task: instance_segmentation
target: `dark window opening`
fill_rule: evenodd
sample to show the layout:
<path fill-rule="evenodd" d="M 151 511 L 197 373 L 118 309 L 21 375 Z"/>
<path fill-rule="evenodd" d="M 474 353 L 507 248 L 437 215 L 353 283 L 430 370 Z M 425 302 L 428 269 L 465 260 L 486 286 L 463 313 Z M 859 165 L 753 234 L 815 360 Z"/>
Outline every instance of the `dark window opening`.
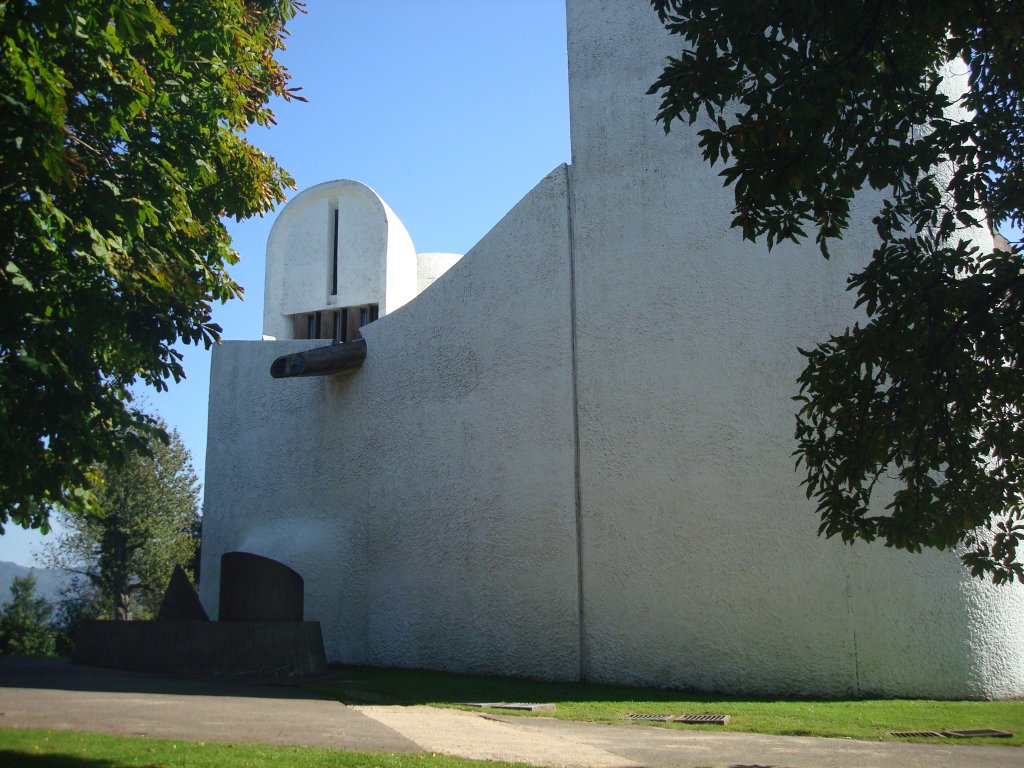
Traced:
<path fill-rule="evenodd" d="M 332 286 L 331 295 L 337 295 L 338 291 L 339 244 L 339 231 L 340 221 L 338 208 L 333 208 L 333 237 L 332 260 Z"/>
<path fill-rule="evenodd" d="M 295 338 L 316 339 L 327 339 L 340 342 L 347 342 L 361 337 L 360 328 L 379 319 L 379 304 L 365 305 L 293 315 Z"/>
<path fill-rule="evenodd" d="M 359 326 L 360 328 L 378 319 L 379 315 L 379 305 L 375 304 L 370 304 L 359 308 Z"/>

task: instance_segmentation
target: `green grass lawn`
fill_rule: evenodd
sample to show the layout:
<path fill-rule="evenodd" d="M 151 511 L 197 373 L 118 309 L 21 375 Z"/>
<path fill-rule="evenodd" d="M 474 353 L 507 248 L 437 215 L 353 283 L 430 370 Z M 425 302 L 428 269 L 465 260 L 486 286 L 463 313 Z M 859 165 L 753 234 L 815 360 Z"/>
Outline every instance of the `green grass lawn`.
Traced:
<path fill-rule="evenodd" d="M 259 768 L 267 767 L 294 768 L 512 768 L 515 764 L 500 762 L 482 762 L 429 754 L 395 754 L 350 752 L 329 749 L 182 741 L 52 730 L 0 728 L 0 766 L 15 768 Z"/>
<path fill-rule="evenodd" d="M 668 728 L 737 731 L 784 735 L 808 735 L 894 741 L 889 731 L 931 731 L 990 728 L 1013 732 L 1013 738 L 948 739 L 962 744 L 1024 745 L 1024 704 L 1023 700 L 990 702 L 884 699 L 838 700 L 735 696 L 571 683 L 548 683 L 521 679 L 452 674 L 413 670 L 350 667 L 339 670 L 339 677 L 350 681 L 339 685 L 316 687 L 318 691 L 345 702 L 415 704 L 464 708 L 465 702 L 544 702 L 556 704 L 556 710 L 536 713 L 490 710 L 501 715 L 546 716 L 582 721 L 624 724 L 626 714 L 727 714 L 732 718 L 726 726 L 658 724 Z M 948 741 L 931 739 L 912 739 L 916 741 Z"/>

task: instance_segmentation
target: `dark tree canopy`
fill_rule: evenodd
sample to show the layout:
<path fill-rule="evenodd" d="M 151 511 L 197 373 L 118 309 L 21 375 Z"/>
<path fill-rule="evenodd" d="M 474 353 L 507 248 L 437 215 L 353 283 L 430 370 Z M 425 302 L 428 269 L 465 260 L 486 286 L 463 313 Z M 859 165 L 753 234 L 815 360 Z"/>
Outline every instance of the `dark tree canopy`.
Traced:
<path fill-rule="evenodd" d="M 1024 359 L 1024 280 L 1021 242 L 985 249 L 987 227 L 1024 226 L 1024 4 L 1015 0 L 935 1 L 650 0 L 667 30 L 685 43 L 650 90 L 662 97 L 658 118 L 668 131 L 676 119 L 699 126 L 704 159 L 722 165 L 721 176 L 735 191 L 734 225 L 749 239 L 763 238 L 768 245 L 813 236 L 827 259 L 829 241 L 841 238 L 851 222 L 851 202 L 859 189 L 881 190 L 885 199 L 873 219 L 879 243 L 848 283 L 866 319 L 808 351 L 799 384 L 796 455 L 822 520 L 819 533 L 848 541 L 882 539 L 887 545 L 909 550 L 959 548 L 971 573 L 1000 582 L 1024 578 L 1017 551 L 1024 538 Z M 888 505 L 870 504 L 878 482 L 896 493 Z"/>
<path fill-rule="evenodd" d="M 56 643 L 58 631 L 53 625 L 52 619 L 53 609 L 46 600 L 35 593 L 36 581 L 31 571 L 26 576 L 14 578 L 10 586 L 11 600 L 0 609 L 0 655 L 35 656 L 56 656 Z"/>
<path fill-rule="evenodd" d="M 50 508 L 87 509 L 97 465 L 114 463 L 162 431 L 131 402 L 130 387 L 138 380 L 161 390 L 184 375 L 176 342 L 211 345 L 221 330 L 211 320 L 211 305 L 242 294 L 225 269 L 238 260 L 220 217 L 242 218 L 267 212 L 293 183 L 279 165 L 240 137 L 247 127 L 274 122 L 268 103 L 273 97 L 296 98 L 274 54 L 283 46 L 284 25 L 297 12 L 298 0 L 1 0 L 0 17 L 0 375 L 0 534 L 6 521 L 46 529 Z"/>

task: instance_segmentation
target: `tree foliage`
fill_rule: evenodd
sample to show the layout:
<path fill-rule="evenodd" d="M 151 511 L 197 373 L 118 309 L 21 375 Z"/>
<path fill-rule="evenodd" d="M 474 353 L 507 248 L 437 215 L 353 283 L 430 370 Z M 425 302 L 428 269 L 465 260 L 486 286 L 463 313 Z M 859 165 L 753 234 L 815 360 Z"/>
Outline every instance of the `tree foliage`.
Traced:
<path fill-rule="evenodd" d="M 651 91 L 662 96 L 658 118 L 668 132 L 674 121 L 701 122 L 700 145 L 707 162 L 722 165 L 721 176 L 734 190 L 734 224 L 749 239 L 763 238 L 768 246 L 813 235 L 824 256 L 851 224 L 853 197 L 865 187 L 881 191 L 882 204 L 873 217 L 879 244 L 848 282 L 866 319 L 808 351 L 800 385 L 796 456 L 806 472 L 805 486 L 821 517 L 820 533 L 849 541 L 882 539 L 887 545 L 909 550 L 959 548 L 972 574 L 1001 582 L 1024 578 L 1016 553 L 1024 538 L 1024 375 L 1024 278 L 1019 240 L 1003 248 L 989 248 L 985 226 L 1024 225 L 1024 4 L 1010 0 L 864 1 L 650 0 L 668 31 L 683 38 L 685 50 L 670 59 Z M 870 504 L 876 487 L 894 487 L 896 491 L 888 505 Z"/>
<path fill-rule="evenodd" d="M 53 626 L 51 621 L 53 610 L 46 599 L 35 594 L 35 578 L 30 571 L 27 576 L 14 578 L 10 586 L 11 599 L 0 611 L 0 655 L 39 656 L 52 656 L 56 654 L 57 629 Z"/>
<path fill-rule="evenodd" d="M 191 568 L 198 550 L 200 523 L 198 482 L 187 451 L 176 431 L 171 431 L 168 443 L 155 442 L 150 452 L 133 452 L 125 461 L 102 468 L 100 483 L 94 490 L 97 511 L 60 512 L 60 521 L 66 530 L 48 549 L 48 565 L 61 568 L 77 577 L 73 591 L 79 603 L 91 604 L 96 615 L 122 620 L 155 616 L 175 565 Z"/>
<path fill-rule="evenodd" d="M 220 328 L 211 321 L 211 305 L 242 294 L 225 269 L 237 260 L 221 218 L 261 215 L 282 199 L 292 180 L 275 162 L 240 137 L 248 126 L 272 124 L 271 98 L 297 98 L 275 56 L 283 46 L 284 26 L 302 3 L 293 0 L 0 0 L 0 394 L 0 534 L 6 521 L 46 529 L 50 508 L 87 509 L 96 463 L 109 464 L 151 440 L 160 430 L 131 400 L 130 386 L 140 380 L 161 390 L 184 375 L 176 342 L 210 345 L 218 340 Z"/>

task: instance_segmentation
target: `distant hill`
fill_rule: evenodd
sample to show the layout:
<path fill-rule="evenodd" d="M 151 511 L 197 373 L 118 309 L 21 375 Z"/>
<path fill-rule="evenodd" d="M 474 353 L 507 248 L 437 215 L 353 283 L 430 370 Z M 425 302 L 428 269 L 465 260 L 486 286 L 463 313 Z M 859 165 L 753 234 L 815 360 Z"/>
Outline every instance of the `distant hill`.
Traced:
<path fill-rule="evenodd" d="M 37 567 L 28 567 L 5 561 L 0 561 L 0 605 L 6 604 L 10 598 L 10 585 L 15 577 L 24 577 L 31 571 L 36 577 L 36 594 L 45 598 L 52 603 L 58 602 L 61 598 L 61 591 L 70 579 L 63 571 Z"/>

